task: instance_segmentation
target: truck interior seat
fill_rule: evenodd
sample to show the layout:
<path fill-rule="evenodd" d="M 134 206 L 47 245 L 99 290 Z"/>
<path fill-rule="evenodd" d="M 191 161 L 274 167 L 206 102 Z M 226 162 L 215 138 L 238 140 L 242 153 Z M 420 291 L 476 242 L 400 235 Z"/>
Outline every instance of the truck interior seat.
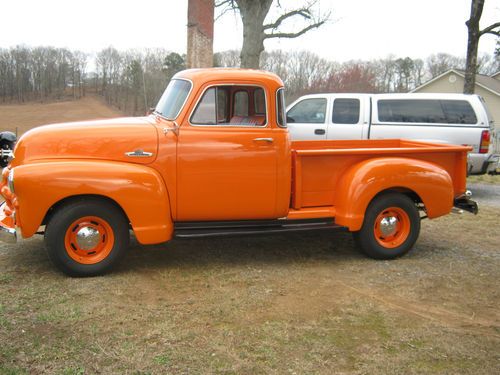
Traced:
<path fill-rule="evenodd" d="M 230 121 L 231 126 L 232 125 L 251 125 L 260 126 L 264 124 L 265 122 L 265 116 L 263 115 L 256 115 L 254 116 L 233 116 Z"/>

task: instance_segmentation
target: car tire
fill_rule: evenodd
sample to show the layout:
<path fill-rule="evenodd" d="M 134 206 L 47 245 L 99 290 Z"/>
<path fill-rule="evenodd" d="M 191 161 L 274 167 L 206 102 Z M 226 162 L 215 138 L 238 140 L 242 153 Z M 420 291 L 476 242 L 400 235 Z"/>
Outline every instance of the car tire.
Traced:
<path fill-rule="evenodd" d="M 93 198 L 74 201 L 59 207 L 51 217 L 46 225 L 44 240 L 49 257 L 56 267 L 69 276 L 78 277 L 102 275 L 112 270 L 124 256 L 129 246 L 129 225 L 128 220 L 122 210 L 111 202 Z"/>
<path fill-rule="evenodd" d="M 366 211 L 361 231 L 353 232 L 353 236 L 355 241 L 362 252 L 369 257 L 376 259 L 391 259 L 399 257 L 407 253 L 414 245 L 419 236 L 420 228 L 420 217 L 419 212 L 414 202 L 404 194 L 391 192 L 383 194 L 375 198 L 369 205 Z"/>

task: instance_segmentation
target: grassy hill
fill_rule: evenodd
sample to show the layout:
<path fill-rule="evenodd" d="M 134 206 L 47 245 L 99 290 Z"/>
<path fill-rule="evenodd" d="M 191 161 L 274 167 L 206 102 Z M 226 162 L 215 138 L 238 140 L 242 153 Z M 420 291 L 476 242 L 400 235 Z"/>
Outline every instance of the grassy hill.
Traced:
<path fill-rule="evenodd" d="M 87 120 L 102 118 L 110 118 L 122 116 L 121 112 L 108 106 L 97 98 L 93 97 L 86 97 L 79 100 L 48 103 L 38 103 L 34 102 L 22 104 L 18 104 L 0 105 L 0 131 L 8 130 L 16 133 L 16 128 L 19 135 L 34 127 L 54 123 Z"/>

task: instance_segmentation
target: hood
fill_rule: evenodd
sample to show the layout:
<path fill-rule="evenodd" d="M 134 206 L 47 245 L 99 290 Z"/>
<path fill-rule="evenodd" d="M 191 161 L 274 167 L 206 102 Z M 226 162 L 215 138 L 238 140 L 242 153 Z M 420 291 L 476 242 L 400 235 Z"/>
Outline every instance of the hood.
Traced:
<path fill-rule="evenodd" d="M 19 139 L 14 152 L 13 166 L 34 161 L 48 159 L 95 159 L 148 164 L 156 159 L 158 148 L 158 135 L 152 120 L 147 117 L 135 117 L 133 118 L 119 118 L 108 120 L 101 120 L 48 125 L 35 128 L 27 132 Z M 128 156 L 127 153 L 134 154 Z"/>

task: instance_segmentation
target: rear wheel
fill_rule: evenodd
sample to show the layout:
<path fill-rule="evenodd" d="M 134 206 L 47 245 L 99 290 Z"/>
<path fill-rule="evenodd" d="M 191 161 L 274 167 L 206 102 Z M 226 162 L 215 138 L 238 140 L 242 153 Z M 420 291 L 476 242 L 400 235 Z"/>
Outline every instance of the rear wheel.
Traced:
<path fill-rule="evenodd" d="M 354 238 L 360 248 L 367 256 L 377 259 L 392 259 L 406 254 L 414 245 L 419 235 L 420 229 L 420 218 L 419 213 L 413 201 L 405 195 L 398 193 L 388 193 L 378 196 L 371 202 L 366 211 L 363 225 L 360 231 L 353 233 Z"/>
<path fill-rule="evenodd" d="M 71 276 L 93 276 L 103 274 L 111 270 L 121 259 L 129 246 L 129 230 L 128 221 L 122 211 L 110 202 L 95 199 L 79 200 L 60 207 L 52 216 L 46 226 L 45 235 L 45 242 L 48 254 L 53 263 L 63 272 Z"/>

